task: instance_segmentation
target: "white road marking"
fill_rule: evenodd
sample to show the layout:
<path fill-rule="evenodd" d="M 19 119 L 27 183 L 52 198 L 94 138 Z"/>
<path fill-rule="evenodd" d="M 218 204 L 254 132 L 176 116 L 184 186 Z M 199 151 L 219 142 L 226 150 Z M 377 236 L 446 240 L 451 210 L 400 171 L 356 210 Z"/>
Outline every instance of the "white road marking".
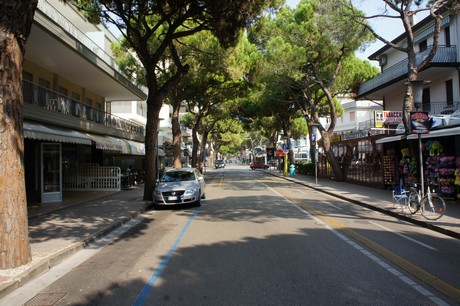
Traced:
<path fill-rule="evenodd" d="M 434 251 L 439 251 L 436 248 L 426 244 L 422 242 L 405 235 L 395 231 L 391 229 L 372 221 L 370 221 L 368 222 L 383 229 L 401 237 L 415 243 L 420 245 L 424 247 Z"/>
<path fill-rule="evenodd" d="M 392 274 L 399 278 L 402 282 L 406 284 L 430 300 L 437 305 L 441 306 L 445 306 L 450 305 L 444 301 L 440 298 L 428 290 L 424 288 L 419 284 L 406 275 L 405 275 L 389 264 L 373 254 L 369 251 L 352 240 L 340 232 L 335 229 L 327 223 L 321 219 L 311 214 L 307 211 L 303 209 L 294 202 L 267 185 L 263 182 L 259 180 L 265 187 L 273 192 L 308 216 L 313 219 L 320 224 L 325 225 L 323 226 L 341 239 L 369 258 L 374 262 Z"/>

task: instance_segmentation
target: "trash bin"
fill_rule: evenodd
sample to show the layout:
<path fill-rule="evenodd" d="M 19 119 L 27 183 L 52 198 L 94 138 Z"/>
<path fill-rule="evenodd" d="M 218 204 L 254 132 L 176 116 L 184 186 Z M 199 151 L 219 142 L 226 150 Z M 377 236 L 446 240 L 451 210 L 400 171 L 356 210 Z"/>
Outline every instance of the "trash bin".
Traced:
<path fill-rule="evenodd" d="M 293 176 L 297 175 L 295 173 L 295 165 L 291 164 L 289 167 L 289 175 L 291 176 Z"/>

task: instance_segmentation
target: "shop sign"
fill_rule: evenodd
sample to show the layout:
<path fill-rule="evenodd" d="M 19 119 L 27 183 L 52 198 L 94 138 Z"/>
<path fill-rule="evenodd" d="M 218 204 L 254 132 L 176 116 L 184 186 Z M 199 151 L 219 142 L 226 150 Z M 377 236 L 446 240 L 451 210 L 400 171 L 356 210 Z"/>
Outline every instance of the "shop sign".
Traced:
<path fill-rule="evenodd" d="M 403 112 L 401 111 L 375 111 L 374 114 L 375 128 L 381 128 L 385 126 L 386 125 L 396 125 L 402 122 L 403 116 Z"/>
<path fill-rule="evenodd" d="M 364 138 L 368 136 L 368 132 L 366 131 L 359 131 L 355 132 L 348 134 L 341 135 L 341 139 L 342 141 L 349 140 L 353 139 Z"/>
<path fill-rule="evenodd" d="M 430 126 L 430 122 L 428 114 L 428 112 L 410 112 L 410 120 L 411 134 L 428 134 L 429 132 Z"/>
<path fill-rule="evenodd" d="M 331 143 L 340 142 L 341 138 L 341 135 L 333 135 L 330 139 Z"/>

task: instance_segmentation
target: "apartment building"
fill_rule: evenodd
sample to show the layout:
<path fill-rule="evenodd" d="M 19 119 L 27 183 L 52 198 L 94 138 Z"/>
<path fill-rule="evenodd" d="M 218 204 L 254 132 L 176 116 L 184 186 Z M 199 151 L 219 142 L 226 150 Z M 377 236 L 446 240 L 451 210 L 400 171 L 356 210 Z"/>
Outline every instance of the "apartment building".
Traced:
<path fill-rule="evenodd" d="M 441 185 L 442 196 L 457 198 L 458 192 L 460 161 L 460 52 L 458 46 L 460 42 L 460 20 L 458 14 L 448 11 L 443 14 L 442 28 L 439 41 L 439 49 L 427 68 L 419 73 L 418 79 L 426 81 L 423 87 L 422 111 L 427 112 L 434 123 L 430 133 L 421 135 L 424 172 L 427 180 L 435 180 Z M 381 125 L 386 131 L 386 137 L 379 139 L 375 142 L 376 148 L 382 155 L 381 162 L 383 166 L 383 184 L 387 187 L 400 181 L 404 183 L 417 182 L 419 178 L 417 163 L 418 159 L 417 135 L 412 134 L 402 126 L 402 110 L 407 78 L 407 55 L 395 49 L 385 46 L 370 56 L 369 59 L 379 61 L 382 73 L 377 77 L 361 85 L 357 98 L 364 99 L 382 100 L 384 107 L 381 118 Z M 433 44 L 434 20 L 430 15 L 413 26 L 415 37 L 415 42 L 418 49 L 417 62 L 421 62 L 431 50 Z M 392 41 L 401 46 L 407 43 L 403 34 Z"/>
<path fill-rule="evenodd" d="M 118 101 L 132 101 L 139 106 L 146 98 L 146 91 L 136 85 L 119 70 L 111 53 L 111 45 L 116 39 L 111 32 L 102 25 L 94 25 L 87 22 L 80 12 L 70 5 L 58 0 L 40 0 L 26 48 L 23 76 L 24 109 L 25 167 L 27 196 L 29 202 L 50 202 L 63 200 L 63 191 L 70 190 L 92 191 L 99 190 L 120 190 L 123 184 L 129 183 L 123 173 L 126 167 L 141 172 L 143 167 L 145 123 L 134 118 L 124 118 L 114 115 L 110 109 L 110 103 Z"/>

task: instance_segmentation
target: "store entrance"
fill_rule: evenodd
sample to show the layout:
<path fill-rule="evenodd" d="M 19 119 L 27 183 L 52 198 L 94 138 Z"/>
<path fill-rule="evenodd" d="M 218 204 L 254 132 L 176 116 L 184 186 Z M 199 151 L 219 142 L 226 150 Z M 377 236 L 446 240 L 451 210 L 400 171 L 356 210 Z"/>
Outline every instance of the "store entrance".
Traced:
<path fill-rule="evenodd" d="M 61 144 L 51 143 L 41 143 L 41 183 L 41 203 L 51 202 L 55 202 L 62 201 L 62 177 L 61 148 Z"/>

